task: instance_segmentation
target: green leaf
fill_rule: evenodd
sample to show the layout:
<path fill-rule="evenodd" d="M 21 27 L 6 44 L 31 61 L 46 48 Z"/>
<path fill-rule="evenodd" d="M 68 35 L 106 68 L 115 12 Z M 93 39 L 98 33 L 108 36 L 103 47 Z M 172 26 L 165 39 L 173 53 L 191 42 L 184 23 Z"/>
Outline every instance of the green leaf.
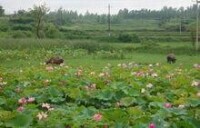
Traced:
<path fill-rule="evenodd" d="M 122 105 L 127 107 L 133 104 L 135 100 L 135 98 L 131 97 L 124 97 L 126 98 L 122 98 L 120 101 L 120 102 Z"/>
<path fill-rule="evenodd" d="M 187 115 L 187 111 L 185 109 L 175 108 L 171 108 L 173 109 L 169 109 L 169 111 L 176 115 Z"/>
<path fill-rule="evenodd" d="M 163 107 L 163 103 L 157 102 L 151 102 L 149 105 L 149 107 L 162 108 Z"/>
<path fill-rule="evenodd" d="M 1 98 L 0 99 L 0 105 L 4 105 L 6 103 L 5 99 Z"/>
<path fill-rule="evenodd" d="M 6 123 L 7 128 L 8 127 L 17 128 L 25 128 L 29 127 L 32 122 L 33 119 L 32 119 L 31 115 L 20 114 L 18 115 L 13 119 Z"/>
<path fill-rule="evenodd" d="M 200 100 L 198 99 L 189 99 L 188 103 L 189 101 L 189 103 L 192 107 L 196 107 L 200 105 Z"/>
<path fill-rule="evenodd" d="M 105 90 L 101 92 L 96 95 L 96 98 L 100 100 L 104 100 L 107 101 L 112 100 L 115 95 L 114 95 L 112 91 L 108 90 Z"/>

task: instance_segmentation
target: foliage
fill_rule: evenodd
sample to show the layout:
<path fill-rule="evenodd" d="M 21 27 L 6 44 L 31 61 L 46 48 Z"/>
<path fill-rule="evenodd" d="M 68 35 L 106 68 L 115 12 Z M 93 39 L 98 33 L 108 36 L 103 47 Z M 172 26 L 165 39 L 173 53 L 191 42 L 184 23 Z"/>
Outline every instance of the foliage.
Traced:
<path fill-rule="evenodd" d="M 4 15 L 4 11 L 5 11 L 1 5 L 0 6 L 0 17 Z"/>
<path fill-rule="evenodd" d="M 132 39 L 131 35 L 122 33 L 120 34 L 119 35 L 118 40 L 122 42 L 131 42 L 132 40 Z"/>
<path fill-rule="evenodd" d="M 58 29 L 54 24 L 50 23 L 48 24 L 47 24 L 44 31 L 45 31 L 45 34 L 47 38 L 59 38 L 60 34 L 59 30 Z"/>
<path fill-rule="evenodd" d="M 140 43 L 141 41 L 138 35 L 134 34 L 131 35 L 126 33 L 123 33 L 119 34 L 118 40 L 122 42 L 129 42 L 136 43 Z"/>
<path fill-rule="evenodd" d="M 199 114 L 199 90 L 198 85 L 193 82 L 198 82 L 199 70 L 194 68 L 186 69 L 181 66 L 172 68 L 172 66 L 163 64 L 140 64 L 132 62 L 120 63 L 116 65 L 109 64 L 97 70 L 95 70 L 90 67 L 85 67 L 69 65 L 54 66 L 52 65 L 36 65 L 13 70 L 1 69 L 0 80 L 1 93 L 0 96 L 0 120 L 0 127 L 18 127 L 22 128 L 31 127 L 102 127 L 148 127 L 149 124 L 154 123 L 158 128 L 167 127 L 165 128 L 178 127 L 185 127 L 198 128 L 200 119 Z M 40 56 L 41 54 L 36 55 Z"/>
<path fill-rule="evenodd" d="M 45 16 L 49 10 L 46 6 L 45 4 L 44 4 L 40 6 L 36 6 L 36 4 L 31 11 L 31 13 L 34 18 L 35 23 L 36 35 L 38 38 L 44 38 L 45 34 L 44 36 L 44 32 L 43 28 L 44 30 L 45 18 L 44 20 Z"/>
<path fill-rule="evenodd" d="M 33 36 L 32 32 L 28 31 L 23 31 L 17 30 L 19 31 L 15 31 L 11 33 L 12 37 L 15 38 L 28 38 L 33 37 Z"/>

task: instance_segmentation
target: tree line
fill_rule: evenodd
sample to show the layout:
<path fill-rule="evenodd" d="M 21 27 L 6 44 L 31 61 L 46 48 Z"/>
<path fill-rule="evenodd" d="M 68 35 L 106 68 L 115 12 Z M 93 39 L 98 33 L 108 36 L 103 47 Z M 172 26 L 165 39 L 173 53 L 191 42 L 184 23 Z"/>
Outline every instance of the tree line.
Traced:
<path fill-rule="evenodd" d="M 111 15 L 111 23 L 119 23 L 124 19 L 154 19 L 166 21 L 171 19 L 174 18 L 178 18 L 176 17 L 187 19 L 194 19 L 196 15 L 196 12 L 197 6 L 195 5 L 184 8 L 185 7 L 176 8 L 168 7 L 166 6 L 164 7 L 160 10 L 140 9 L 142 10 L 129 10 L 125 8 L 120 10 L 118 10 L 120 11 L 116 14 Z M 93 22 L 102 23 L 107 23 L 107 18 L 108 14 L 103 14 L 91 13 L 87 11 L 85 14 L 78 14 L 78 11 L 66 10 L 62 8 L 57 9 L 59 10 L 53 11 L 48 11 L 50 12 L 46 13 L 47 17 L 46 18 L 58 25 L 66 24 L 67 23 L 86 22 Z M 27 14 L 31 13 L 31 10 L 26 11 L 24 10 L 19 10 L 13 14 L 10 14 L 15 16 L 18 15 L 22 16 L 27 16 Z M 5 11 L 1 5 L 0 6 L 0 16 L 1 16 L 5 15 Z"/>

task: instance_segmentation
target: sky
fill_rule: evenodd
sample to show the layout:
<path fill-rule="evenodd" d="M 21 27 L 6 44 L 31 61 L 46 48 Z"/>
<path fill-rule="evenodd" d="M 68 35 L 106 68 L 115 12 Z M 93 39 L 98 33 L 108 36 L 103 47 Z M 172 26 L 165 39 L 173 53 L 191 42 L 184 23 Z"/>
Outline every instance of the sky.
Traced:
<path fill-rule="evenodd" d="M 193 5 L 195 0 L 0 0 L 0 5 L 2 5 L 5 10 L 6 13 L 9 14 L 20 9 L 24 9 L 26 10 L 33 7 L 33 5 L 38 5 L 42 3 L 46 3 L 47 7 L 49 7 L 51 11 L 53 11 L 61 7 L 66 10 L 75 10 L 79 13 L 83 13 L 83 14 L 87 11 L 100 14 L 107 13 L 108 4 L 112 5 L 111 6 L 111 12 L 112 14 L 116 14 L 120 9 L 126 8 L 130 10 L 138 10 L 143 8 L 147 9 L 158 10 L 162 8 L 164 6 L 169 6 L 178 8 L 182 6 L 185 7 Z"/>

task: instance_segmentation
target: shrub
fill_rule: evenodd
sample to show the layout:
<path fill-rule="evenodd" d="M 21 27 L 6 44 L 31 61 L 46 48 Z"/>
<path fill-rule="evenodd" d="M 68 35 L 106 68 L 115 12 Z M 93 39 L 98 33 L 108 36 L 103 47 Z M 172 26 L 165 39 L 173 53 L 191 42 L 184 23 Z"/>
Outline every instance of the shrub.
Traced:
<path fill-rule="evenodd" d="M 118 40 L 122 42 L 131 42 L 132 41 L 132 37 L 128 34 L 124 34 L 122 33 L 120 34 L 119 35 Z"/>
<path fill-rule="evenodd" d="M 132 36 L 132 42 L 135 43 L 140 43 L 141 41 L 138 35 L 134 34 Z"/>
<path fill-rule="evenodd" d="M 118 38 L 119 41 L 124 42 L 129 42 L 136 43 L 140 43 L 141 41 L 138 35 L 134 34 L 133 35 L 127 34 L 120 34 Z"/>
<path fill-rule="evenodd" d="M 45 29 L 45 33 L 46 37 L 51 38 L 58 38 L 60 35 L 59 31 L 54 24 L 51 23 L 47 24 L 47 25 Z"/>
<path fill-rule="evenodd" d="M 33 37 L 33 34 L 29 31 L 15 31 L 11 33 L 11 36 L 14 38 L 28 38 Z"/>

